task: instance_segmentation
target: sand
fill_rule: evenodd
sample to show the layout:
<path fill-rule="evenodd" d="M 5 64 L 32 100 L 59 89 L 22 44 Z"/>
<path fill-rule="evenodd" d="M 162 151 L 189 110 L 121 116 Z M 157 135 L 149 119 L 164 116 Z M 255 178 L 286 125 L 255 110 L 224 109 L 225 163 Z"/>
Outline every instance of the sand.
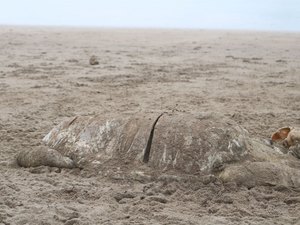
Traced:
<path fill-rule="evenodd" d="M 4 27 L 0 28 L 0 206 L 0 224 L 165 224 L 300 224 L 300 190 L 281 186 L 260 186 L 249 188 L 238 186 L 234 183 L 223 184 L 215 179 L 178 179 L 170 177 L 166 179 L 151 180 L 120 176 L 110 177 L 106 172 L 74 169 L 60 169 L 48 167 L 22 168 L 15 166 L 13 160 L 18 152 L 30 149 L 35 150 L 42 147 L 42 138 L 59 122 L 76 115 L 107 115 L 112 116 L 128 115 L 142 111 L 166 111 L 218 113 L 239 123 L 254 137 L 267 138 L 281 126 L 300 126 L 300 33 L 288 33 L 191 30 L 159 30 L 58 28 L 42 27 Z M 97 56 L 98 65 L 89 65 L 91 55 Z M 112 170 L 118 171 L 117 164 Z"/>

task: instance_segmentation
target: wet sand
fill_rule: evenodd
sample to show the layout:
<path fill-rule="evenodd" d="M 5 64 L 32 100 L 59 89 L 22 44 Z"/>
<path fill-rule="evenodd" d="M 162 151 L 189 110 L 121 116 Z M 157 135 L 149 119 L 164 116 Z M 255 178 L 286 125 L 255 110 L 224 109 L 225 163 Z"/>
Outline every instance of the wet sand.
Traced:
<path fill-rule="evenodd" d="M 171 30 L 97 29 L 25 27 L 0 27 L 0 191 L 0 224 L 191 224 L 300 224 L 300 190 L 286 187 L 274 186 L 260 186 L 249 189 L 232 183 L 223 184 L 218 181 L 192 180 L 166 180 L 148 181 L 123 177 L 110 177 L 103 171 L 97 171 L 43 167 L 33 168 L 20 168 L 10 164 L 19 151 L 41 148 L 43 137 L 57 124 L 67 118 L 78 115 L 101 115 L 110 116 L 129 115 L 143 111 L 149 112 L 168 111 L 218 113 L 239 123 L 254 137 L 269 138 L 272 132 L 283 126 L 300 126 L 300 33 L 290 33 L 190 30 Z M 88 65 L 91 55 L 97 56 L 98 65 Z M 117 166 L 110 170 L 119 170 Z"/>

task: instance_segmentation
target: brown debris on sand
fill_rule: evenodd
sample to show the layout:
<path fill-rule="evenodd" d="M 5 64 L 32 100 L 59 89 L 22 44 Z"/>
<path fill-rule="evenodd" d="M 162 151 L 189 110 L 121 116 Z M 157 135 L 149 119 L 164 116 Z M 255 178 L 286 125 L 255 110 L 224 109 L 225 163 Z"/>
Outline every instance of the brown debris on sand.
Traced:
<path fill-rule="evenodd" d="M 277 141 L 282 141 L 282 143 L 285 147 L 289 148 L 298 144 L 300 144 L 300 130 L 299 128 L 289 127 L 279 128 L 275 133 L 273 133 L 271 137 L 272 141 L 279 142 Z"/>

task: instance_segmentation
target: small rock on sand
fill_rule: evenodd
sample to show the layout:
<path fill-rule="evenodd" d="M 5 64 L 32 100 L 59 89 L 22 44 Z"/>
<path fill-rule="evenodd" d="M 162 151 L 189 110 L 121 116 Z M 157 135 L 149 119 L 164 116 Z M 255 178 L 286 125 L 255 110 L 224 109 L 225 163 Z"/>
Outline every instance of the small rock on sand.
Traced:
<path fill-rule="evenodd" d="M 98 65 L 99 63 L 96 56 L 92 55 L 94 56 L 91 56 L 89 61 L 90 65 Z"/>

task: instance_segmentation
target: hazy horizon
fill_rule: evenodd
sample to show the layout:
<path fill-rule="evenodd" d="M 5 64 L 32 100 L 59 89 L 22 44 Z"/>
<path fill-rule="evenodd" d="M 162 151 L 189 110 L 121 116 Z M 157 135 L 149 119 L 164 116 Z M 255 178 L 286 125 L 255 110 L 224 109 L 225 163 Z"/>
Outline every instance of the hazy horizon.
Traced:
<path fill-rule="evenodd" d="M 283 31 L 300 31 L 300 3 L 295 0 L 267 0 L 263 1 L 255 0 L 246 2 L 241 0 L 229 0 L 225 1 L 219 0 L 204 1 L 198 0 L 154 0 L 150 1 L 140 0 L 114 0 L 108 1 L 84 0 L 56 0 L 45 2 L 34 0 L 19 1 L 15 0 L 5 1 L 1 3 L 0 14 L 0 25 L 55 26 L 96 27 L 129 28 L 162 28 L 197 29 L 217 29 Z"/>

